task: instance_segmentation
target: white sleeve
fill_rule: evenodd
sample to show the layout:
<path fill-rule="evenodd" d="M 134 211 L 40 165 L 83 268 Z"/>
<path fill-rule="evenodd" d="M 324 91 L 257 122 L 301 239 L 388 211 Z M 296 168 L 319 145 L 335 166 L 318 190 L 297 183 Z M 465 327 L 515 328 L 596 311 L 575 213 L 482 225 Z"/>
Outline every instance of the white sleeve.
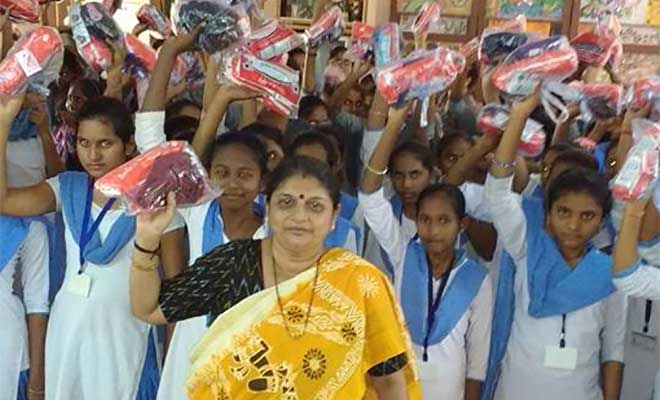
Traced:
<path fill-rule="evenodd" d="M 618 291 L 610 295 L 606 300 L 606 317 L 605 326 L 602 338 L 601 355 L 601 363 L 614 361 L 623 363 L 624 359 L 625 335 L 626 337 L 627 324 L 625 323 L 627 314 L 627 296 L 623 293 Z"/>
<path fill-rule="evenodd" d="M 366 194 L 362 192 L 358 193 L 359 204 L 362 204 L 365 219 L 377 241 L 387 254 L 392 265 L 395 269 L 395 274 L 399 273 L 396 269 L 401 267 L 407 244 L 395 215 L 389 202 L 385 197 L 383 187 L 371 194 Z"/>
<path fill-rule="evenodd" d="M 647 263 L 653 266 L 660 267 L 660 238 L 656 238 L 651 241 L 642 243 L 638 243 L 638 248 L 639 256 Z"/>
<path fill-rule="evenodd" d="M 46 229 L 42 223 L 36 222 L 31 222 L 28 234 L 21 248 L 20 255 L 22 269 L 22 273 L 21 277 L 23 290 L 23 302 L 25 306 L 27 314 L 48 314 L 49 310 L 49 256 L 48 237 Z"/>
<path fill-rule="evenodd" d="M 164 233 L 168 233 L 182 228 L 186 226 L 186 223 L 183 217 L 180 212 L 176 212 L 172 220 L 169 225 L 166 229 Z M 189 229 L 193 229 L 196 227 L 189 227 Z"/>
<path fill-rule="evenodd" d="M 655 301 L 660 300 L 660 269 L 638 262 L 626 270 L 614 275 L 613 281 L 618 290 L 622 291 L 629 296 L 645 298 Z"/>
<path fill-rule="evenodd" d="M 384 132 L 384 129 L 379 129 L 375 130 L 365 129 L 360 150 L 360 157 L 365 167 L 369 162 L 374 151 Z"/>
<path fill-rule="evenodd" d="M 62 205 L 61 200 L 60 187 L 59 176 L 55 176 L 50 178 L 46 180 L 46 182 L 50 187 L 54 197 L 56 205 L 56 211 L 61 211 Z"/>
<path fill-rule="evenodd" d="M 165 111 L 155 111 L 153 112 L 137 112 L 135 118 L 135 141 L 139 152 L 142 153 L 150 149 L 155 146 L 165 143 L 167 139 L 164 131 L 165 119 Z"/>
<path fill-rule="evenodd" d="M 484 187 L 485 186 L 470 182 L 466 182 L 459 187 L 464 196 L 466 207 L 466 214 L 475 219 L 485 222 L 492 222 L 492 218 L 489 211 L 488 207 L 485 206 L 484 191 Z"/>
<path fill-rule="evenodd" d="M 478 293 L 471 306 L 469 326 L 466 336 L 467 362 L 467 378 L 478 381 L 484 381 L 486 376 L 490 346 L 492 316 L 493 304 L 493 291 L 490 276 L 486 276 Z"/>
<path fill-rule="evenodd" d="M 497 178 L 489 174 L 486 181 L 484 197 L 486 206 L 491 214 L 498 236 L 498 240 L 501 240 L 504 248 L 516 261 L 526 256 L 526 237 L 527 233 L 526 218 L 520 202 L 517 195 L 511 191 L 513 176 L 505 178 Z"/>

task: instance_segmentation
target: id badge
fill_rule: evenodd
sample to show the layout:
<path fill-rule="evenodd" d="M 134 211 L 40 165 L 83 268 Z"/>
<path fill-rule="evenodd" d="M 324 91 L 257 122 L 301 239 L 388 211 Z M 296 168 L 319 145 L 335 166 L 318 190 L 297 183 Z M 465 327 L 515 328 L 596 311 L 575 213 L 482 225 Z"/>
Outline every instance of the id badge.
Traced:
<path fill-rule="evenodd" d="M 430 361 L 425 362 L 421 360 L 416 360 L 416 364 L 417 370 L 420 380 L 424 380 L 427 381 L 432 380 L 436 380 L 439 378 L 440 370 L 439 366 L 435 363 L 429 360 Z"/>
<path fill-rule="evenodd" d="M 575 370 L 577 366 L 577 362 L 578 352 L 577 348 L 567 347 L 563 348 L 556 346 L 546 346 L 545 353 L 544 367 L 567 370 Z"/>
<path fill-rule="evenodd" d="M 74 295 L 86 298 L 89 297 L 91 286 L 92 281 L 90 276 L 86 274 L 82 273 L 83 274 L 76 274 L 73 278 L 69 279 L 66 285 L 67 292 L 68 292 Z"/>
<path fill-rule="evenodd" d="M 654 336 L 647 334 L 641 332 L 633 331 L 631 337 L 631 344 L 636 347 L 646 350 L 655 352 L 658 347 L 658 338 Z"/>

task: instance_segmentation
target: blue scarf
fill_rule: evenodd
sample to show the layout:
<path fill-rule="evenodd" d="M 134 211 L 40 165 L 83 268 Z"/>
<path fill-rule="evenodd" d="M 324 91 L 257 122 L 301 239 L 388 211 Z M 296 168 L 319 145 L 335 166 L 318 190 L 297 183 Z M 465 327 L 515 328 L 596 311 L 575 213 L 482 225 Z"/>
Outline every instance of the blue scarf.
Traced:
<path fill-rule="evenodd" d="M 403 213 L 403 205 L 401 199 L 398 195 L 395 195 L 390 198 L 390 202 L 393 212 L 395 216 L 401 225 Z M 386 251 L 380 245 L 380 252 L 384 265 L 385 271 L 392 281 L 394 273 L 394 268 L 388 256 Z"/>
<path fill-rule="evenodd" d="M 431 328 L 428 345 L 440 343 L 451 332 L 462 317 L 477 294 L 487 274 L 487 270 L 481 265 L 465 256 L 463 251 L 456 253 L 457 260 L 454 266 L 457 271 L 441 300 L 435 315 L 435 322 Z M 411 240 L 407 247 L 403 272 L 401 294 L 402 307 L 411 337 L 413 342 L 423 346 L 427 330 L 428 295 L 427 291 L 421 289 L 427 287 L 429 267 L 425 251 L 421 243 L 415 240 Z"/>
<path fill-rule="evenodd" d="M 541 318 L 566 314 L 588 306 L 601 300 L 615 291 L 612 281 L 610 257 L 593 249 L 589 251 L 573 270 L 567 265 L 554 241 L 543 228 L 544 212 L 542 200 L 537 198 L 524 198 L 522 204 L 527 222 L 527 251 L 528 289 L 530 296 L 529 315 L 536 318 Z M 501 261 L 492 328 L 488 368 L 481 399 L 488 400 L 492 398 L 499 378 L 500 366 L 506 351 L 513 321 L 515 298 L 514 286 L 516 269 L 513 258 L 505 251 Z"/>
<path fill-rule="evenodd" d="M 341 191 L 340 203 L 341 207 L 340 215 L 344 218 L 350 221 L 353 217 L 356 209 L 358 205 L 358 201 L 356 197 L 347 194 Z"/>
<path fill-rule="evenodd" d="M 82 228 L 85 210 L 89 208 L 92 204 L 86 204 L 86 196 L 89 186 L 89 179 L 87 174 L 79 172 L 66 172 L 59 175 L 60 189 L 63 213 L 69 229 L 74 240 L 80 247 L 80 241 L 82 234 Z M 92 236 L 82 252 L 84 259 L 97 265 L 108 265 L 124 246 L 133 238 L 135 231 L 135 217 L 124 214 L 114 223 L 105 241 L 102 242 L 97 229 Z"/>
<path fill-rule="evenodd" d="M 213 200 L 210 204 L 206 215 L 203 227 L 202 250 L 202 254 L 206 254 L 216 247 L 223 244 L 223 238 L 224 226 L 221 217 L 221 213 L 219 201 Z"/>
<path fill-rule="evenodd" d="M 335 229 L 327 235 L 324 242 L 324 246 L 327 248 L 341 247 L 339 248 L 349 248 L 347 242 L 349 233 L 353 231 L 355 235 L 355 247 L 359 252 L 360 234 L 359 229 L 351 222 L 340 215 L 336 218 Z"/>
<path fill-rule="evenodd" d="M 37 128 L 35 124 L 30 121 L 31 109 L 22 109 L 13 121 L 10 129 L 9 140 L 10 142 L 17 141 L 28 140 L 37 137 Z"/>
<path fill-rule="evenodd" d="M 27 235 L 29 230 L 29 221 L 23 218 L 10 217 L 6 216 L 0 216 L 0 231 L 2 238 L 0 241 L 0 272 L 8 265 L 10 260 L 14 257 L 21 246 Z"/>

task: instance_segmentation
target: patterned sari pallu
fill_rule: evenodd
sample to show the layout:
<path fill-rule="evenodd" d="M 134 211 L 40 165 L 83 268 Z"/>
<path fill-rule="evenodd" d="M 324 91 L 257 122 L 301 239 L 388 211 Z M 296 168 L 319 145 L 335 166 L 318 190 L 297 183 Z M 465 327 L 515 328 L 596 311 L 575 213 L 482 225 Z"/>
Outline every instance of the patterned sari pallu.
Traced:
<path fill-rule="evenodd" d="M 280 399 L 287 400 L 376 398 L 368 376 L 369 369 L 405 352 L 408 361 L 404 369 L 410 399 L 421 399 L 420 386 L 415 372 L 409 337 L 389 283 L 379 271 L 365 261 L 340 249 L 332 249 L 319 262 L 318 278 L 314 267 L 279 285 L 282 308 L 280 309 L 275 288 L 269 288 L 246 299 L 218 317 L 191 355 L 192 371 L 187 383 L 188 396 L 191 400 L 232 399 Z M 314 296 L 309 320 L 306 315 L 313 292 Z"/>

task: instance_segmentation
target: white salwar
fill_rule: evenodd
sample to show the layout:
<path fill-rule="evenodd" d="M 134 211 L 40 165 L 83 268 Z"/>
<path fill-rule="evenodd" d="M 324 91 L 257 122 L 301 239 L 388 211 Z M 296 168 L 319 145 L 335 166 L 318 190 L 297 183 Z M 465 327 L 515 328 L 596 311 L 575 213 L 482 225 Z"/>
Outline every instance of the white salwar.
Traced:
<path fill-rule="evenodd" d="M 70 292 L 66 287 L 78 274 L 80 267 L 78 243 L 74 240 L 65 218 L 65 237 L 67 257 L 64 284 L 53 302 L 46 340 L 46 400 L 79 399 L 110 400 L 132 400 L 136 398 L 147 351 L 148 337 L 150 326 L 136 318 L 131 311 L 129 291 L 129 277 L 132 260 L 133 242 L 132 237 L 108 265 L 97 265 L 89 261 L 84 264 L 84 273 L 91 278 L 91 287 L 87 298 Z M 102 241 L 107 237 L 113 225 L 125 211 L 117 209 L 108 212 L 99 227 L 98 232 Z M 56 198 L 57 210 L 61 209 L 59 178 L 55 177 L 47 180 Z M 168 232 L 181 228 L 183 224 L 177 219 L 167 228 Z M 100 206 L 93 204 L 90 218 L 95 219 L 100 212 Z"/>
<path fill-rule="evenodd" d="M 433 376 L 427 376 L 425 372 L 420 375 L 424 397 L 428 400 L 454 400 L 463 398 L 466 379 L 481 381 L 485 379 L 489 352 L 491 321 L 493 302 L 493 291 L 490 279 L 487 275 L 469 307 L 449 334 L 441 342 L 428 346 L 428 362 L 432 367 L 424 367 L 424 371 L 433 370 Z M 398 300 L 402 299 L 402 284 L 406 250 L 410 239 L 401 233 L 398 222 L 382 189 L 371 194 L 359 193 L 359 200 L 362 205 L 367 221 L 372 228 L 372 233 L 381 243 L 394 268 L 394 286 Z M 418 364 L 422 362 L 423 347 L 413 343 L 413 348 Z M 462 266 L 451 270 L 448 283 L 449 286 Z M 441 280 L 434 279 L 432 292 L 437 293 Z M 419 307 L 428 307 L 425 303 Z"/>
<path fill-rule="evenodd" d="M 602 400 L 603 396 L 600 384 L 600 372 L 601 364 L 608 361 L 623 362 L 625 334 L 626 299 L 623 294 L 616 292 L 596 303 L 566 315 L 566 346 L 577 349 L 577 367 L 573 370 L 564 370 L 545 367 L 544 362 L 546 347 L 558 347 L 562 322 L 561 316 L 534 318 L 528 314 L 530 299 L 528 288 L 526 242 L 527 230 L 526 219 L 517 196 L 511 192 L 512 178 L 499 179 L 489 175 L 486 182 L 485 198 L 500 238 L 506 251 L 512 256 L 516 269 L 514 288 L 515 292 L 515 301 L 513 323 L 507 350 L 502 365 L 502 370 L 495 396 L 495 400 Z"/>
<path fill-rule="evenodd" d="M 49 253 L 46 229 L 41 223 L 32 222 L 27 235 L 18 251 L 0 273 L 0 355 L 0 400 L 16 400 L 20 372 L 29 369 L 29 354 L 28 331 L 26 321 L 26 315 L 35 314 L 48 314 L 49 310 L 48 295 L 49 291 L 48 268 Z M 22 300 L 14 289 L 17 283 L 22 294 Z M 16 274 L 20 267 L 20 283 L 16 281 Z"/>

